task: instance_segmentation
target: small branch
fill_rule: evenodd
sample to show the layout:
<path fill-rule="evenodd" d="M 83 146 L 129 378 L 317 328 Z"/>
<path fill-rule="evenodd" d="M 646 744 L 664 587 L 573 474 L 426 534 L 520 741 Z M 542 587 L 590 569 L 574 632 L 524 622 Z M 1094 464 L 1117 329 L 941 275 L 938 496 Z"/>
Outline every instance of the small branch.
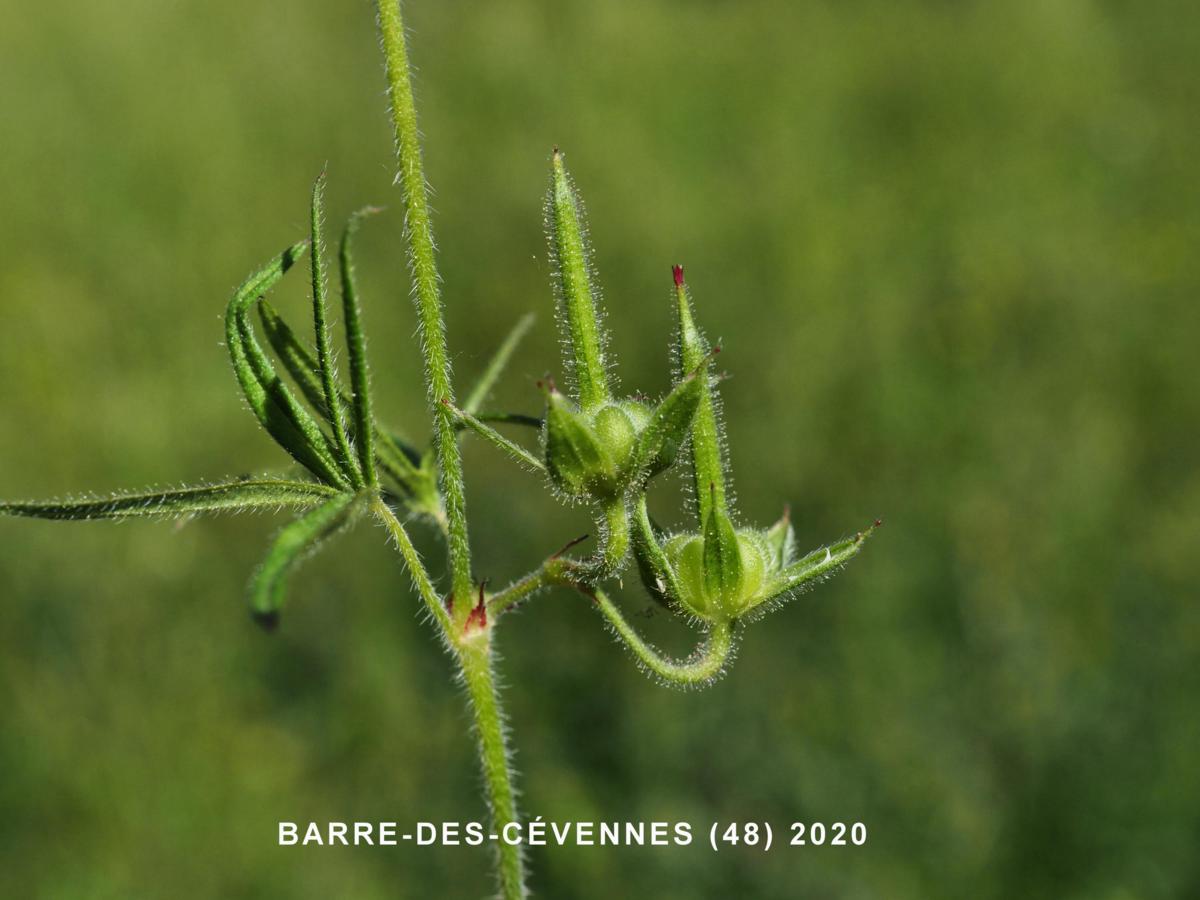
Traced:
<path fill-rule="evenodd" d="M 494 387 L 518 345 L 533 324 L 534 315 L 530 313 L 522 317 L 512 329 L 493 355 L 483 373 L 468 396 L 463 406 L 464 411 L 471 414 L 477 414 L 482 404 Z"/>
<path fill-rule="evenodd" d="M 625 499 L 608 502 L 604 507 L 604 527 L 598 561 L 601 576 L 606 577 L 617 573 L 628 554 L 631 536 L 629 511 Z"/>
<path fill-rule="evenodd" d="M 580 565 L 577 561 L 556 555 L 544 561 L 540 567 L 515 581 L 507 587 L 488 598 L 488 613 L 494 617 L 511 609 L 533 594 L 544 588 L 552 586 L 562 586 L 577 587 L 577 581 L 570 577 L 570 573 L 579 569 Z"/>
<path fill-rule="evenodd" d="M 537 429 L 542 427 L 543 421 L 540 417 L 517 413 L 485 412 L 473 413 L 480 422 L 516 425 Z"/>
<path fill-rule="evenodd" d="M 734 648 L 733 626 L 727 622 L 718 622 L 712 626 L 704 643 L 687 660 L 674 660 L 664 656 L 644 640 L 602 590 L 580 586 L 579 591 L 592 598 L 617 635 L 646 669 L 672 685 L 683 687 L 700 687 L 710 682 L 720 675 Z"/>
<path fill-rule="evenodd" d="M 395 540 L 400 553 L 418 591 L 430 612 L 448 638 L 453 632 L 453 622 L 412 542 L 402 524 L 391 509 L 380 498 L 375 497 L 372 502 L 371 509 L 387 528 Z"/>
<path fill-rule="evenodd" d="M 518 462 L 538 473 L 546 473 L 545 465 L 528 451 L 504 436 L 474 416 L 464 410 L 455 407 L 447 401 L 446 405 L 457 420 L 489 442 L 506 453 Z"/>

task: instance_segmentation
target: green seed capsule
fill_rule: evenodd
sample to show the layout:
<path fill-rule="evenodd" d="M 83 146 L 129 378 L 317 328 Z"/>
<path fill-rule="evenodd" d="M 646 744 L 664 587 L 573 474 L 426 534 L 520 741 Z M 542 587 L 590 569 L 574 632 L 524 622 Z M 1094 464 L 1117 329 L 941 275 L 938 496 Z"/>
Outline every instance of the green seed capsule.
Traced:
<path fill-rule="evenodd" d="M 796 560 L 794 533 L 787 512 L 768 530 L 736 528 L 727 502 L 722 432 L 715 381 L 703 368 L 711 352 L 693 317 L 681 266 L 673 267 L 676 306 L 679 317 L 678 371 L 679 382 L 674 393 L 683 399 L 689 375 L 695 383 L 695 397 L 686 415 L 691 431 L 691 465 L 696 494 L 696 509 L 699 531 L 665 538 L 650 520 L 643 497 L 636 520 L 637 530 L 633 545 L 642 579 L 650 595 L 667 606 L 717 625 L 754 616 L 834 571 L 854 556 L 873 528 Z M 666 400 L 655 413 L 660 416 L 667 405 Z"/>

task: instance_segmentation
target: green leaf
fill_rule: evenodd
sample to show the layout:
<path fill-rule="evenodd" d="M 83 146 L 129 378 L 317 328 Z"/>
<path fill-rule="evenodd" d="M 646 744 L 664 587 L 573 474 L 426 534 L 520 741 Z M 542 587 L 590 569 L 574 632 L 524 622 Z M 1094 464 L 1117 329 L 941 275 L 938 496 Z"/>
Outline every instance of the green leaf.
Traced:
<path fill-rule="evenodd" d="M 572 353 L 567 363 L 580 406 L 589 412 L 610 398 L 604 350 L 604 335 L 599 325 L 596 292 L 592 283 L 584 217 L 578 197 L 565 168 L 562 154 L 555 148 L 552 160 L 552 179 L 546 206 L 546 216 L 551 260 L 556 272 L 555 286 L 561 309 L 560 315 Z"/>
<path fill-rule="evenodd" d="M 324 481 L 348 488 L 349 483 L 330 455 L 326 438 L 309 414 L 301 408 L 278 378 L 245 320 L 245 315 L 249 305 L 275 285 L 307 249 L 307 241 L 292 246 L 246 280 L 235 292 L 226 309 L 226 340 L 234 370 L 252 411 L 269 434 L 294 458 Z"/>
<path fill-rule="evenodd" d="M 324 418 L 328 419 L 317 360 L 315 356 L 265 299 L 260 299 L 258 304 L 265 334 L 278 357 L 308 401 Z M 377 460 L 387 473 L 405 490 L 409 489 L 409 481 L 417 476 L 421 454 L 398 436 L 392 435 L 375 425 L 373 429 L 374 446 Z M 347 411 L 352 405 L 352 400 L 343 392 L 339 392 L 339 401 Z M 358 438 L 361 452 L 362 440 Z"/>
<path fill-rule="evenodd" d="M 319 370 L 325 402 L 333 432 L 335 459 L 356 487 L 364 485 L 363 475 L 356 456 L 350 445 L 336 380 L 328 322 L 323 239 L 323 199 L 325 176 L 324 171 L 313 184 L 311 199 L 311 271 L 314 327 L 316 339 Z"/>
<path fill-rule="evenodd" d="M 266 411 L 269 419 L 275 423 L 285 422 L 301 439 L 300 452 L 309 460 L 309 468 L 324 481 L 345 489 L 351 486 L 346 474 L 337 461 L 330 440 L 319 424 L 279 377 L 270 361 L 259 345 L 250 323 L 243 313 L 236 317 L 235 328 L 254 378 L 265 392 L 269 402 Z"/>
<path fill-rule="evenodd" d="M 534 318 L 533 314 L 526 314 L 517 323 L 508 334 L 494 354 L 462 406 L 462 411 L 471 415 L 477 415 L 482 404 L 494 387 L 520 342 L 533 324 Z"/>
<path fill-rule="evenodd" d="M 62 502 L 0 503 L 0 513 L 17 516 L 62 520 L 104 520 L 142 518 L 169 518 L 204 512 L 241 511 L 312 506 L 325 502 L 338 494 L 335 490 L 324 485 L 306 482 L 264 479 L 256 479 L 185 488 L 171 491 L 116 495 L 105 498 Z"/>
<path fill-rule="evenodd" d="M 375 428 L 372 410 L 366 347 L 352 255 L 352 241 L 363 219 L 382 210 L 375 207 L 366 207 L 352 214 L 345 227 L 341 238 L 339 256 L 343 305 L 355 416 L 355 430 L 357 439 L 360 465 L 366 482 L 372 488 L 379 484 L 376 470 L 374 440 Z"/>
<path fill-rule="evenodd" d="M 542 418 L 525 414 L 496 412 L 484 412 L 475 414 L 475 418 L 481 422 L 517 425 L 540 430 L 544 423 Z"/>
<path fill-rule="evenodd" d="M 252 617 L 267 630 L 273 630 L 277 626 L 280 611 L 286 598 L 287 578 L 304 559 L 317 551 L 325 540 L 350 523 L 363 506 L 363 495 L 340 493 L 284 527 L 276 536 L 250 586 L 250 602 Z"/>
<path fill-rule="evenodd" d="M 305 398 L 324 420 L 329 421 L 330 415 L 326 403 L 315 352 L 309 349 L 265 298 L 261 298 L 257 304 L 261 323 L 268 342 L 279 360 Z M 349 398 L 339 391 L 339 401 L 345 409 L 349 407 Z"/>

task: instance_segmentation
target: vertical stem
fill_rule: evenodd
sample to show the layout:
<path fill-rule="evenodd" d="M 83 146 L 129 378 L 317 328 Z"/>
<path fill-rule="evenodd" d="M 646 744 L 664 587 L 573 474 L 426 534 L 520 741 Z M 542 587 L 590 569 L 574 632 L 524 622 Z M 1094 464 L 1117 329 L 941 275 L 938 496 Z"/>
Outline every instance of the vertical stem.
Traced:
<path fill-rule="evenodd" d="M 399 165 L 399 179 L 406 208 L 405 236 L 420 322 L 429 404 L 435 421 L 437 458 L 448 526 L 448 539 L 453 596 L 457 597 L 452 618 L 440 609 L 435 614 L 461 667 L 477 729 L 481 764 L 488 792 L 494 828 L 502 831 L 505 825 L 518 820 L 498 695 L 492 670 L 490 647 L 491 627 L 486 624 L 486 607 L 480 607 L 484 622 L 473 627 L 470 562 L 461 458 L 455 428 L 454 405 L 435 253 L 399 0 L 377 0 L 378 19 L 383 47 Z M 525 897 L 523 860 L 520 847 L 498 840 L 498 876 L 504 900 L 521 900 Z M 411 570 L 424 572 L 414 554 L 405 555 Z M 411 544 L 401 540 L 401 551 L 411 550 Z"/>
<path fill-rule="evenodd" d="M 428 398 L 436 430 L 435 439 L 441 488 L 448 522 L 448 544 L 453 595 L 461 600 L 454 607 L 461 627 L 470 611 L 471 577 L 462 465 L 451 405 L 454 401 L 430 213 L 423 169 L 402 16 L 398 0 L 377 0 L 378 21 L 383 49 L 399 167 L 398 177 L 406 210 L 405 237 L 420 325 Z"/>
<path fill-rule="evenodd" d="M 497 689 L 492 669 L 490 645 L 491 628 L 486 626 L 464 637 L 459 645 L 458 654 L 475 721 L 483 776 L 487 787 L 492 816 L 491 829 L 497 837 L 499 887 L 504 900 L 521 900 L 526 897 L 524 863 L 521 846 L 504 841 L 503 829 L 508 823 L 519 822 Z"/>

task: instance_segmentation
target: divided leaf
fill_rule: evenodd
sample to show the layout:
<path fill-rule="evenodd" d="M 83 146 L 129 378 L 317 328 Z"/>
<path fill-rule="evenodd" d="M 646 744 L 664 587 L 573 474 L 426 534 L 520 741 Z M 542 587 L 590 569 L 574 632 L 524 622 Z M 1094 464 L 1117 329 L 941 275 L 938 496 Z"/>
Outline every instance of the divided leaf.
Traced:
<path fill-rule="evenodd" d="M 292 246 L 247 279 L 230 300 L 226 314 L 226 340 L 234 370 L 252 411 L 266 430 L 286 451 L 323 481 L 345 488 L 350 484 L 334 460 L 326 437 L 310 414 L 295 400 L 290 391 L 280 380 L 259 345 L 246 319 L 247 308 L 277 283 L 307 248 L 307 241 Z"/>

